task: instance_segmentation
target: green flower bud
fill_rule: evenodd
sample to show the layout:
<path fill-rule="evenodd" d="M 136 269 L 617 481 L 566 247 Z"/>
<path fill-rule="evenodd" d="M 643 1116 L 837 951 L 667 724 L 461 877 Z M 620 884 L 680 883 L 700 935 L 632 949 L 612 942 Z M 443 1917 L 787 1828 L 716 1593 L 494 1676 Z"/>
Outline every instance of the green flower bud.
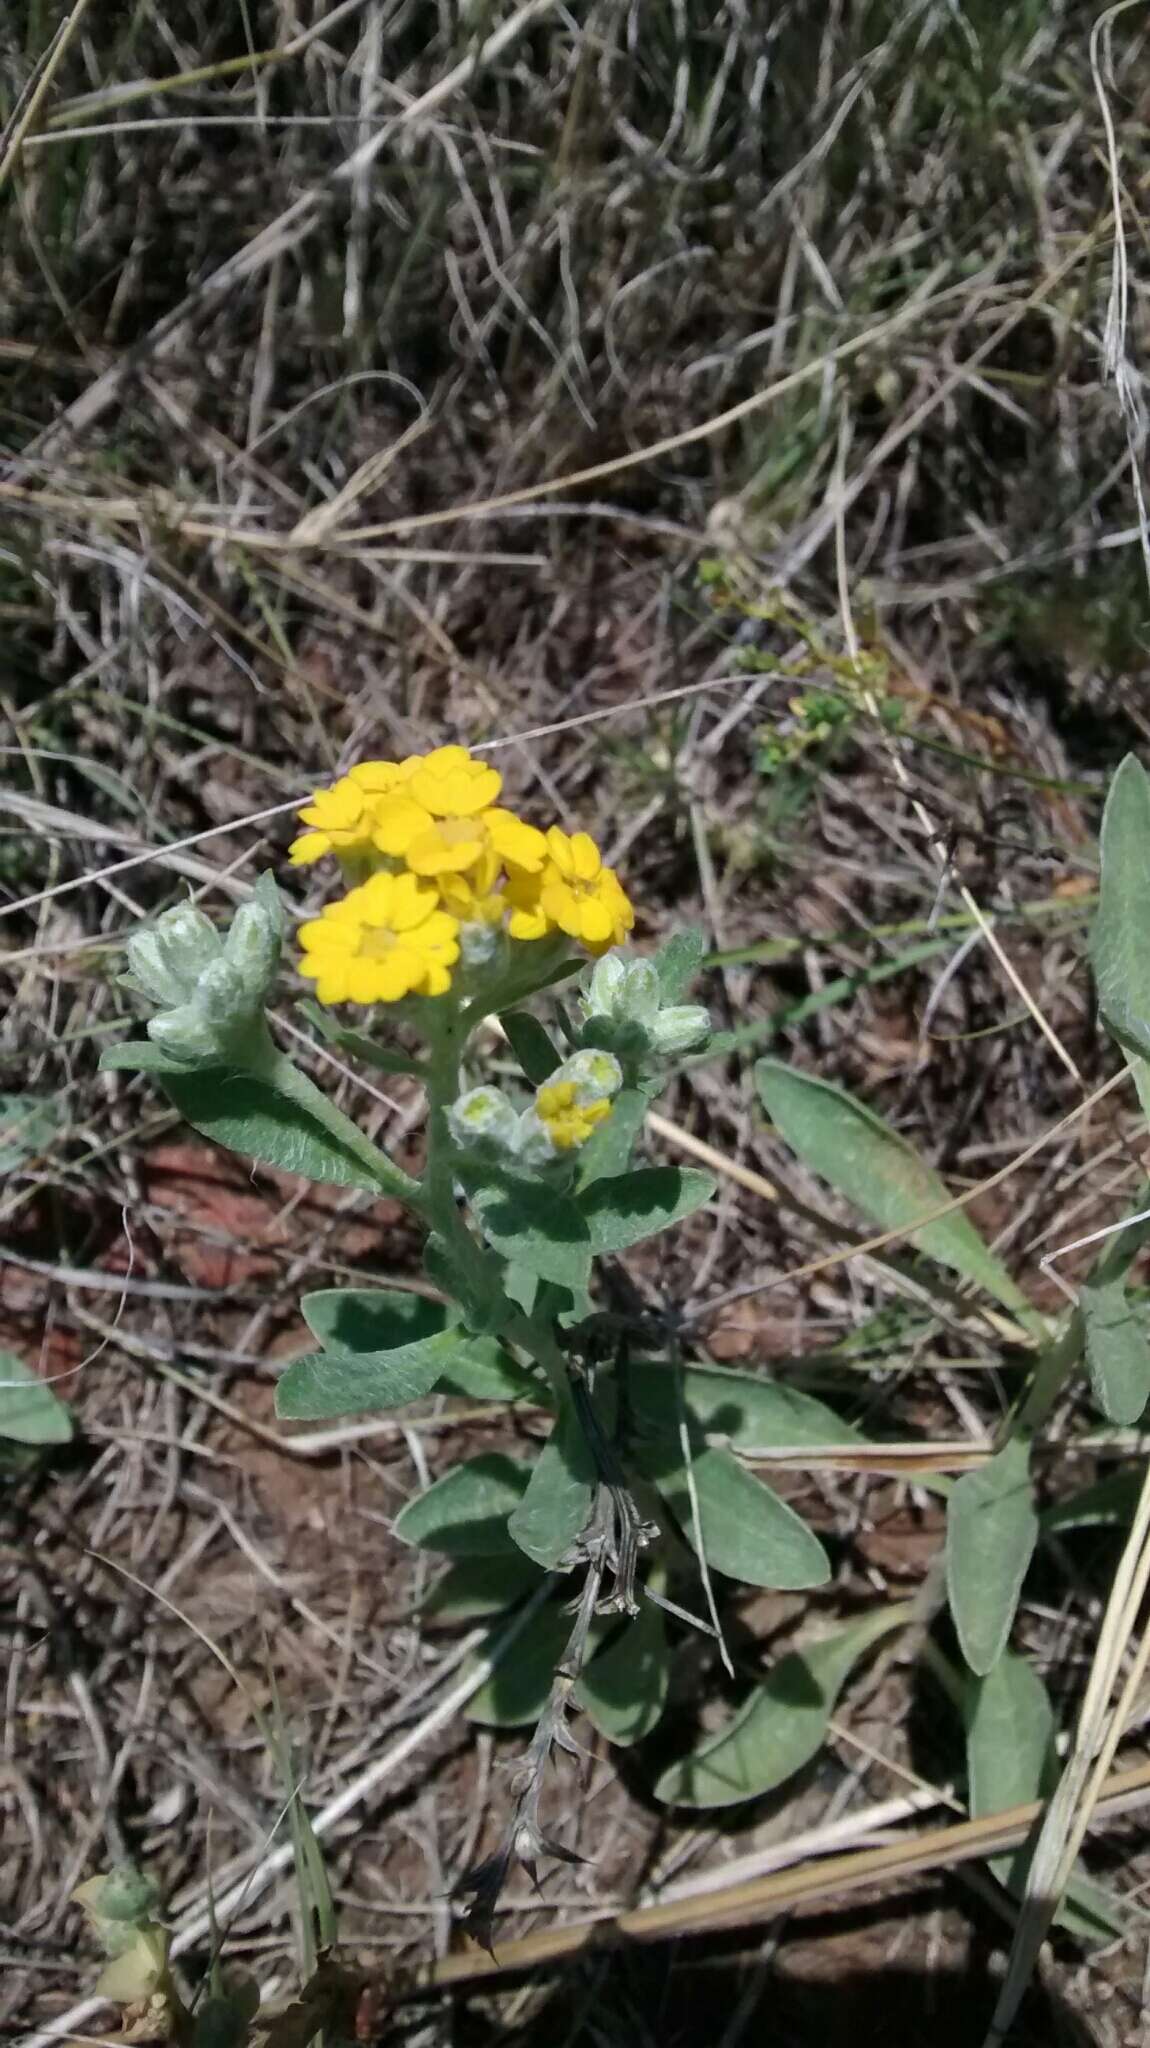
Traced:
<path fill-rule="evenodd" d="M 605 1016 L 617 1022 L 649 1023 L 659 1011 L 660 987 L 657 973 L 652 963 L 644 959 L 630 958 L 620 949 L 603 956 L 594 969 L 587 994 L 581 1001 L 585 1017 Z"/>
<path fill-rule="evenodd" d="M 129 984 L 169 1009 L 191 999 L 200 972 L 221 953 L 221 941 L 212 922 L 192 904 L 183 903 L 162 914 L 155 923 L 134 935 L 127 944 Z"/>
<path fill-rule="evenodd" d="M 454 1142 L 463 1150 L 480 1145 L 486 1150 L 493 1147 L 500 1150 L 513 1148 L 519 1119 L 510 1101 L 500 1088 L 493 1086 L 479 1086 L 461 1095 L 447 1110 L 447 1124 Z"/>
<path fill-rule="evenodd" d="M 146 1027 L 148 1037 L 165 1051 L 178 1058 L 194 1063 L 218 1059 L 220 1050 L 217 1030 L 194 1002 L 161 1013 L 149 1020 Z"/>
<path fill-rule="evenodd" d="M 236 912 L 223 947 L 224 958 L 236 972 L 245 997 L 252 1008 L 259 1006 L 268 992 L 278 966 L 285 925 L 284 911 L 273 878 L 265 873 L 257 883 L 252 898 Z"/>
<path fill-rule="evenodd" d="M 656 1017 L 651 1027 L 651 1038 L 655 1050 L 664 1055 L 674 1055 L 700 1043 L 710 1035 L 711 1023 L 708 1011 L 702 1006 L 689 1005 L 667 1008 Z"/>

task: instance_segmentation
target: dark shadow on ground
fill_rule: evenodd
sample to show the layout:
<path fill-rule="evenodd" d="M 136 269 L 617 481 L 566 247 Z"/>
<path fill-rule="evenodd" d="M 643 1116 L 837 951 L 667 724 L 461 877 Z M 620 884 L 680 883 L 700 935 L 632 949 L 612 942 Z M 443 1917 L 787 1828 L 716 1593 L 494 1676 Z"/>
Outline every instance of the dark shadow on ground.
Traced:
<path fill-rule="evenodd" d="M 908 1926 L 890 1901 L 845 1912 L 795 1919 L 781 1932 L 776 1953 L 742 1935 L 627 1947 L 586 1956 L 567 1970 L 529 2020 L 511 2023 L 496 2016 L 495 2002 L 478 1992 L 462 2001 L 453 2038 L 457 2048 L 976 2048 L 980 2048 L 1001 1981 L 1002 1938 L 964 1929 L 957 1913 L 914 1913 Z M 1055 1993 L 1032 1987 L 1010 2036 L 1010 2048 L 1101 2048 L 1106 2036 L 1095 2032 Z"/>

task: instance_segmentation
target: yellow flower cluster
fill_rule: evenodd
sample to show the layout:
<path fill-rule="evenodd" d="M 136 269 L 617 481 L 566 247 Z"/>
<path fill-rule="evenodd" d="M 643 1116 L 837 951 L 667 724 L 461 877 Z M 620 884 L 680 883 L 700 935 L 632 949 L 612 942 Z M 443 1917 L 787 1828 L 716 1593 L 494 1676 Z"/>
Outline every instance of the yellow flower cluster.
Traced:
<path fill-rule="evenodd" d="M 596 1126 L 610 1116 L 613 1104 L 609 1098 L 580 1103 L 578 1083 L 573 1080 L 561 1080 L 537 1088 L 534 1107 L 539 1120 L 547 1130 L 557 1151 L 565 1151 L 581 1146 L 590 1136 Z"/>
<path fill-rule="evenodd" d="M 365 878 L 301 930 L 302 970 L 324 1003 L 394 1001 L 410 993 L 441 995 L 450 985 L 450 969 L 460 957 L 460 926 L 506 927 L 513 940 L 534 941 L 559 930 L 597 954 L 622 941 L 634 923 L 634 911 L 613 870 L 604 865 L 595 843 L 586 833 L 542 832 L 498 805 L 502 777 L 458 745 L 397 761 L 362 762 L 329 788 L 319 790 L 300 815 L 307 828 L 290 846 L 291 863 L 302 866 L 334 853 L 348 873 Z"/>

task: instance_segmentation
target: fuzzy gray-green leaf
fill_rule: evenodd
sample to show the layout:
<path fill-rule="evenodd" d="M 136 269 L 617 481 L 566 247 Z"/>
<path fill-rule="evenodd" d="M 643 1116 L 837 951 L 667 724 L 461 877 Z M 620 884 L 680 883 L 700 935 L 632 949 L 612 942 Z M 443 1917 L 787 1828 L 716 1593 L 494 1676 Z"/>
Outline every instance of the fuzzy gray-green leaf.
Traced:
<path fill-rule="evenodd" d="M 981 1676 L 989 1672 L 1005 1648 L 1039 1528 L 1030 1478 L 1028 1444 L 1015 1436 L 983 1468 L 966 1474 L 956 1483 L 948 1504 L 946 1550 L 947 1583 L 951 1610 L 963 1655 L 972 1671 Z"/>
<path fill-rule="evenodd" d="M 951 1198 L 943 1180 L 902 1137 L 847 1091 L 800 1073 L 782 1061 L 764 1057 L 755 1066 L 756 1079 L 765 1108 L 787 1144 L 811 1168 L 885 1230 L 904 1232 L 917 1247 L 983 1288 L 1024 1319 L 1034 1313 L 1010 1275 L 961 1208 L 914 1229 L 915 1220 L 945 1206 Z"/>

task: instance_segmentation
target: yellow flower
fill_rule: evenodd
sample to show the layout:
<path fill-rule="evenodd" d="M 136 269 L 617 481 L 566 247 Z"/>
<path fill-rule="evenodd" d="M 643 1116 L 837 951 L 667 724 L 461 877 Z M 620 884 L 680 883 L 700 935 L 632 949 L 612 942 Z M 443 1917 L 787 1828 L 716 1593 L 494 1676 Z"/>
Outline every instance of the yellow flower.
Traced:
<path fill-rule="evenodd" d="M 558 928 L 596 954 L 622 942 L 634 923 L 634 911 L 613 869 L 604 866 L 594 841 L 584 832 L 570 836 L 553 826 L 546 835 L 548 858 L 539 875 L 511 874 L 505 892 L 513 909 L 509 927 L 512 938 L 537 939 Z"/>
<path fill-rule="evenodd" d="M 409 874 L 378 873 L 338 901 L 326 907 L 320 918 L 302 925 L 299 938 L 304 951 L 301 974 L 315 981 L 317 996 L 323 1003 L 396 1001 L 409 994 L 441 995 L 450 987 L 450 969 L 459 958 L 458 921 L 440 906 L 438 893 Z"/>
<path fill-rule="evenodd" d="M 540 1122 L 544 1124 L 556 1149 L 562 1151 L 581 1146 L 590 1136 L 595 1127 L 611 1114 L 611 1102 L 605 1098 L 582 1103 L 578 1101 L 579 1086 L 576 1080 L 568 1079 L 544 1085 L 537 1090 L 534 1107 Z"/>
<path fill-rule="evenodd" d="M 495 803 L 501 791 L 502 779 L 496 770 L 474 760 L 463 746 L 448 746 L 434 750 L 424 757 L 412 757 L 404 766 L 408 771 L 408 787 L 413 800 L 434 817 L 472 818 Z"/>
<path fill-rule="evenodd" d="M 298 836 L 289 847 L 289 859 L 293 865 L 308 865 L 329 853 L 348 856 L 372 851 L 375 841 L 375 805 L 372 796 L 358 778 L 362 769 L 338 780 L 332 787 L 315 791 L 310 805 L 301 808 L 300 817 L 312 829 Z M 362 768 L 393 766 L 393 764 L 362 764 Z"/>

